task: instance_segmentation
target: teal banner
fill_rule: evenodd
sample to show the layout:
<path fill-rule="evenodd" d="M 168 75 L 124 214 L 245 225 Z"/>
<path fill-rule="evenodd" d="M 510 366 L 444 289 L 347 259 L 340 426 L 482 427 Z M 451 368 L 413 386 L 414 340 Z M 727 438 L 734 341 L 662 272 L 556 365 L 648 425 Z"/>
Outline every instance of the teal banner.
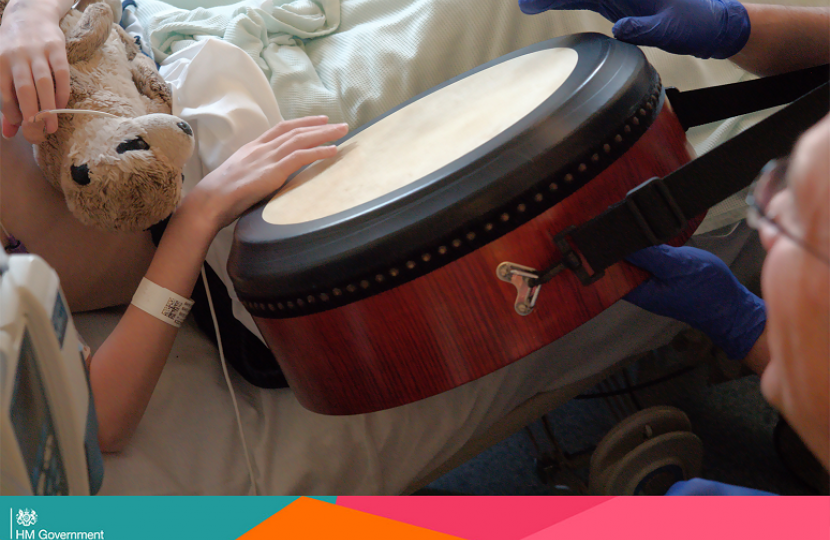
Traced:
<path fill-rule="evenodd" d="M 129 540 L 168 539 L 231 540 L 236 539 L 297 499 L 297 497 L 0 497 L 0 540 Z M 323 501 L 334 503 L 337 497 L 318 497 Z"/>

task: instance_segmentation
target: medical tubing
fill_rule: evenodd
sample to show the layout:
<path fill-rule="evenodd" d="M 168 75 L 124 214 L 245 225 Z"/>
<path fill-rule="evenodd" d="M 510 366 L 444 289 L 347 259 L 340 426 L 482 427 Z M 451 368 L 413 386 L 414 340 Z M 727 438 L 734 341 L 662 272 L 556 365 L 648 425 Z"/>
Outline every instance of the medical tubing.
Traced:
<path fill-rule="evenodd" d="M 46 109 L 40 111 L 33 116 L 33 121 L 38 121 L 38 117 L 46 113 L 50 113 L 55 114 L 59 113 L 72 114 L 88 114 L 96 116 L 112 118 L 121 118 L 116 115 L 107 112 L 81 109 Z"/>
<path fill-rule="evenodd" d="M 200 271 L 206 294 L 216 336 L 218 350 L 224 377 L 231 396 L 234 408 L 236 420 L 242 444 L 252 489 L 254 495 L 258 495 L 257 487 L 252 462 L 252 457 L 249 452 L 241 420 L 238 403 L 232 383 L 230 379 L 221 339 L 218 322 L 213 303 L 205 271 L 203 264 Z"/>

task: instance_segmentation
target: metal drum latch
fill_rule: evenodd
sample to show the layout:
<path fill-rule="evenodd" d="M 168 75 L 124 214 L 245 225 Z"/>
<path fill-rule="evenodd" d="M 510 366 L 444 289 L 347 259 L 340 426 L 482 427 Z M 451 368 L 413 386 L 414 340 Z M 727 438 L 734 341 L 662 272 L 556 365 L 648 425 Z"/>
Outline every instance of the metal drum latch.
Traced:
<path fill-rule="evenodd" d="M 497 267 L 496 272 L 498 278 L 503 281 L 513 284 L 517 290 L 517 296 L 514 306 L 517 313 L 523 316 L 529 315 L 534 309 L 541 285 L 530 286 L 531 281 L 538 282 L 539 276 L 536 269 L 508 262 L 503 262 Z"/>

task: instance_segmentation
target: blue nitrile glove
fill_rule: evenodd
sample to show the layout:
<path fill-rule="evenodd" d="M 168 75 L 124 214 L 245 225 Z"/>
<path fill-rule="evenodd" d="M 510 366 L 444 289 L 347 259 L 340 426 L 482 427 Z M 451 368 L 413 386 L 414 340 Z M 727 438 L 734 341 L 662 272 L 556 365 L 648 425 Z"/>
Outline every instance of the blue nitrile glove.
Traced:
<path fill-rule="evenodd" d="M 615 23 L 612 30 L 615 38 L 632 44 L 657 47 L 671 53 L 691 55 L 701 58 L 726 59 L 737 53 L 745 46 L 750 34 L 750 21 L 746 9 L 737 0 L 518 0 L 520 9 L 526 14 L 534 14 L 549 10 L 592 10 Z"/>
<path fill-rule="evenodd" d="M 745 288 L 736 278 L 723 261 L 709 252 L 691 247 L 674 248 L 666 245 L 660 245 L 641 250 L 628 257 L 627 261 L 650 272 L 654 276 L 623 297 L 627 301 L 656 314 L 673 318 L 686 323 L 703 332 L 732 359 L 744 359 L 763 331 L 766 321 L 765 302 Z"/>
<path fill-rule="evenodd" d="M 692 480 L 678 482 L 672 485 L 666 493 L 667 496 L 756 496 L 774 496 L 774 493 L 738 486 L 697 478 L 690 479 Z"/>

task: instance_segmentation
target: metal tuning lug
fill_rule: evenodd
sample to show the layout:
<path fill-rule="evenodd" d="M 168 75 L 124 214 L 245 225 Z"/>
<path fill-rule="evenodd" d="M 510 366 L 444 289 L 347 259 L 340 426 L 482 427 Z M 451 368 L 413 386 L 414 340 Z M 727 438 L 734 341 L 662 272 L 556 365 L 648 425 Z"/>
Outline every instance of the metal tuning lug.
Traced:
<path fill-rule="evenodd" d="M 503 281 L 513 284 L 517 290 L 517 296 L 514 307 L 518 314 L 524 316 L 529 315 L 534 309 L 541 285 L 531 286 L 529 282 L 538 280 L 539 276 L 536 269 L 519 265 L 509 262 L 503 262 L 497 267 L 496 272 L 498 278 Z"/>

